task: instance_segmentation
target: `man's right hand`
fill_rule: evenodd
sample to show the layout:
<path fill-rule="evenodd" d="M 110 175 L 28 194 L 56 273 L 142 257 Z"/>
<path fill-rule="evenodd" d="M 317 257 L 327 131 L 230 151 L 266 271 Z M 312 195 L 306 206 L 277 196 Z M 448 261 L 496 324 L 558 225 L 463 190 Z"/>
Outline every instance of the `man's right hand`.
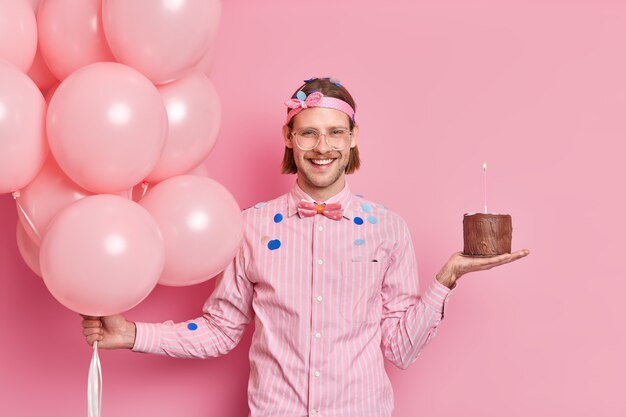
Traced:
<path fill-rule="evenodd" d="M 83 332 L 87 342 L 91 347 L 96 340 L 99 348 L 110 349 L 130 349 L 134 346 L 136 331 L 135 323 L 128 321 L 121 315 L 115 315 L 103 317 L 83 316 L 82 326 Z"/>

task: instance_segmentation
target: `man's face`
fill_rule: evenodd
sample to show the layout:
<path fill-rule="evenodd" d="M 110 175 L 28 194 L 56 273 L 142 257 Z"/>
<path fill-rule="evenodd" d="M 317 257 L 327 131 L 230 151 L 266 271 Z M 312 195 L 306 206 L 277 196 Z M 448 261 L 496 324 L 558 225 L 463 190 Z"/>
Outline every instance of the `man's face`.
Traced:
<path fill-rule="evenodd" d="M 313 150 L 304 151 L 297 147 L 294 136 L 289 134 L 288 126 L 284 126 L 283 131 L 286 147 L 293 149 L 294 158 L 298 171 L 298 177 L 301 186 L 310 187 L 320 190 L 335 186 L 343 188 L 345 172 L 350 156 L 350 149 L 356 146 L 356 138 L 359 127 L 355 126 L 348 146 L 341 150 L 333 150 L 326 142 L 325 137 L 321 136 L 318 144 Z M 331 131 L 338 128 L 349 129 L 349 117 L 339 110 L 317 107 L 303 110 L 294 117 L 293 130 L 298 131 L 305 129 L 314 129 L 322 133 Z"/>

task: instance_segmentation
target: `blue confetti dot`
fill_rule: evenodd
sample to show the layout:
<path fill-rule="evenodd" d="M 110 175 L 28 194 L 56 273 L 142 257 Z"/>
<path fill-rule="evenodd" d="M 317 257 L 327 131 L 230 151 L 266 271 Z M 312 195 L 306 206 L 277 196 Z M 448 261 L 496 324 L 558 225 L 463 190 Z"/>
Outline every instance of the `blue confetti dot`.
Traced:
<path fill-rule="evenodd" d="M 366 219 L 372 224 L 376 224 L 378 221 L 376 217 L 374 216 L 370 216 Z"/>
<path fill-rule="evenodd" d="M 366 203 L 365 203 L 363 204 L 362 205 L 362 209 L 366 212 L 368 213 L 372 211 L 372 206 L 370 204 Z"/>
<path fill-rule="evenodd" d="M 299 100 L 305 100 L 307 96 L 303 91 L 298 91 L 296 95 L 296 98 Z"/>
<path fill-rule="evenodd" d="M 365 244 L 365 240 L 363 239 L 358 239 L 354 241 L 355 245 L 360 246 L 364 244 Z"/>
<path fill-rule="evenodd" d="M 274 219 L 273 219 L 275 223 L 280 223 L 283 219 L 283 215 L 281 213 L 277 213 L 274 217 Z"/>
<path fill-rule="evenodd" d="M 360 217 L 355 217 L 353 220 L 355 224 L 360 225 L 362 225 L 364 222 L 362 218 Z"/>
<path fill-rule="evenodd" d="M 268 248 L 271 250 L 275 250 L 280 248 L 281 247 L 281 243 L 280 240 L 276 239 L 275 239 L 268 241 Z"/>
<path fill-rule="evenodd" d="M 198 325 L 195 323 L 189 323 L 187 326 L 188 329 L 192 331 L 194 331 L 198 329 Z"/>
<path fill-rule="evenodd" d="M 336 79 L 338 78 L 331 77 L 329 80 L 329 82 L 334 84 L 338 87 L 340 87 L 342 86 L 340 80 Z"/>

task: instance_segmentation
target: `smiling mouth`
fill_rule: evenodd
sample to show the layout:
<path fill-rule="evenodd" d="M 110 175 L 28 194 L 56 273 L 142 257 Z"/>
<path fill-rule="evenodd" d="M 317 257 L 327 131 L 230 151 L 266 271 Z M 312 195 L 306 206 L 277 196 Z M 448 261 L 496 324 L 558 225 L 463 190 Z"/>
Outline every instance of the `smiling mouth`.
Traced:
<path fill-rule="evenodd" d="M 310 162 L 314 166 L 322 168 L 327 167 L 333 164 L 333 162 L 337 160 L 341 156 L 331 153 L 325 154 L 313 154 L 305 156 L 305 159 Z"/>
<path fill-rule="evenodd" d="M 328 158 L 326 159 L 309 159 L 309 161 L 315 165 L 321 166 L 325 166 L 330 164 L 336 159 L 332 158 Z"/>

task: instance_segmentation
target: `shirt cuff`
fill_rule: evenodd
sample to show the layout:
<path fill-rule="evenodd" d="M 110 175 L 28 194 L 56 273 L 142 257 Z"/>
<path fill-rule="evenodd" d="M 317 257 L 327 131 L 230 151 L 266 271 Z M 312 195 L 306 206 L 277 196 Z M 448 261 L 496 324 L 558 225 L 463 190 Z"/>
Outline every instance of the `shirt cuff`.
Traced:
<path fill-rule="evenodd" d="M 454 290 L 449 288 L 442 284 L 434 277 L 429 286 L 426 290 L 421 300 L 429 307 L 435 311 L 443 315 L 444 306 L 448 301 L 448 299 Z"/>
<path fill-rule="evenodd" d="M 159 350 L 161 335 L 161 329 L 157 323 L 146 323 L 136 322 L 136 333 L 135 342 L 132 350 L 136 352 L 151 353 L 157 353 Z"/>

